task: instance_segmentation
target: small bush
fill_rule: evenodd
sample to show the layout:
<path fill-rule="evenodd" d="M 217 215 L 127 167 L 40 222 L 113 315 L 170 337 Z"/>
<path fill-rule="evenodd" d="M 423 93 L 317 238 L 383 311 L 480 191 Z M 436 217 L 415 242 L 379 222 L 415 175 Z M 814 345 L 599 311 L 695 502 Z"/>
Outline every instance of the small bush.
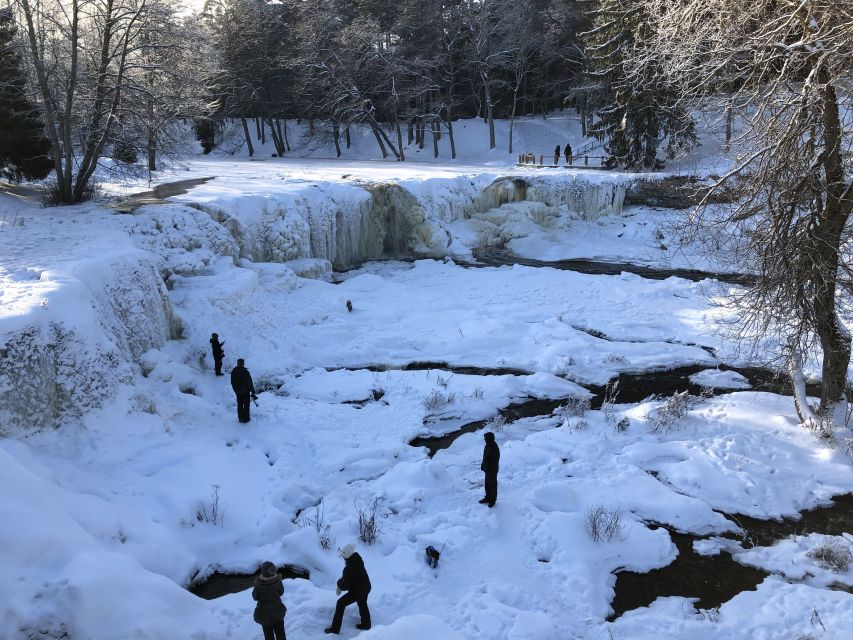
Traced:
<path fill-rule="evenodd" d="M 488 420 L 485 426 L 485 430 L 490 431 L 502 433 L 507 425 L 507 419 L 501 414 L 497 414 Z"/>
<path fill-rule="evenodd" d="M 444 389 L 447 389 L 452 375 L 446 378 L 439 374 L 438 373 L 436 382 L 438 386 Z"/>
<path fill-rule="evenodd" d="M 581 419 L 574 422 L 568 422 L 571 431 L 574 432 L 583 431 L 589 428 L 589 423 L 585 420 Z"/>
<path fill-rule="evenodd" d="M 384 389 L 377 387 L 371 388 L 371 394 L 374 401 L 379 401 L 384 397 L 385 393 Z"/>
<path fill-rule="evenodd" d="M 367 505 L 363 505 L 355 500 L 355 505 L 358 519 L 359 535 L 359 539 L 370 546 L 380 539 L 381 529 L 381 508 L 382 498 L 376 497 Z"/>
<path fill-rule="evenodd" d="M 470 398 L 476 400 L 482 400 L 484 397 L 484 390 L 482 386 L 478 386 L 471 392 Z"/>
<path fill-rule="evenodd" d="M 435 388 L 424 400 L 424 407 L 429 411 L 434 411 L 442 409 L 455 403 L 456 399 L 456 393 L 445 393 Z"/>
<path fill-rule="evenodd" d="M 565 419 L 569 417 L 583 416 L 586 412 L 590 410 L 591 405 L 590 398 L 586 396 L 569 396 L 566 400 L 564 405 L 562 405 L 554 412 L 557 416 Z"/>
<path fill-rule="evenodd" d="M 626 416 L 622 417 L 616 424 L 615 427 L 616 431 L 621 433 L 626 431 L 630 426 L 630 419 Z"/>
<path fill-rule="evenodd" d="M 621 512 L 619 509 L 613 510 L 608 509 L 603 506 L 599 505 L 591 507 L 586 510 L 586 526 L 587 532 L 593 541 L 598 542 L 602 541 L 607 542 L 617 539 L 623 539 L 623 528 L 621 520 Z"/>
<path fill-rule="evenodd" d="M 807 553 L 807 556 L 813 560 L 820 566 L 831 571 L 841 573 L 846 572 L 853 561 L 853 555 L 848 545 L 838 540 L 830 539 Z"/>
<path fill-rule="evenodd" d="M 702 398 L 690 395 L 686 390 L 681 392 L 677 392 L 667 398 L 661 406 L 646 415 L 650 423 L 650 428 L 653 433 L 667 433 L 674 429 L 680 421 L 695 405 Z"/>
<path fill-rule="evenodd" d="M 618 378 L 606 384 L 603 402 L 601 408 L 603 414 L 606 421 L 615 424 L 616 420 L 616 400 L 618 396 L 618 387 L 619 383 Z"/>
<path fill-rule="evenodd" d="M 325 520 L 324 509 L 322 498 L 315 508 L 314 518 L 306 517 L 301 522 L 301 526 L 306 527 L 313 527 L 317 533 L 320 546 L 323 550 L 330 550 L 334 545 L 334 539 L 331 535 L 331 525 L 327 524 Z"/>
<path fill-rule="evenodd" d="M 221 526 L 224 521 L 225 508 L 220 502 L 219 485 L 212 485 L 211 497 L 208 502 L 201 500 L 197 503 L 195 518 L 196 522 L 212 524 L 216 526 Z M 182 522 L 187 526 L 193 526 L 192 523 Z"/>

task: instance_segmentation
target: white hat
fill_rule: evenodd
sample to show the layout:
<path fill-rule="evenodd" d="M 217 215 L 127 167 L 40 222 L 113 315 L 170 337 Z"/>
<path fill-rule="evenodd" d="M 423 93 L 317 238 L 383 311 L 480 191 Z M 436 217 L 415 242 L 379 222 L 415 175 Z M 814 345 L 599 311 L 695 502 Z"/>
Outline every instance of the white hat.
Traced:
<path fill-rule="evenodd" d="M 354 544 L 351 543 L 344 546 L 340 551 L 340 556 L 344 559 L 348 559 L 356 552 L 356 548 Z"/>

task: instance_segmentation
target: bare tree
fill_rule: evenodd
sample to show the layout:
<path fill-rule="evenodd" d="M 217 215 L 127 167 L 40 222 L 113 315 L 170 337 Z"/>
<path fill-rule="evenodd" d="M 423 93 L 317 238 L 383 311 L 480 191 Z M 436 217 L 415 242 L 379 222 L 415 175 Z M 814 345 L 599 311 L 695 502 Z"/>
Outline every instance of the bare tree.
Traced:
<path fill-rule="evenodd" d="M 853 3 L 849 0 L 757 0 L 747 3 L 736 0 L 643 0 L 654 24 L 649 38 L 631 54 L 638 74 L 654 62 L 668 80 L 679 84 L 685 101 L 715 93 L 722 80 L 735 89 L 734 101 L 750 108 L 744 131 L 731 141 L 737 153 L 730 171 L 715 185 L 706 203 L 721 189 L 735 187 L 739 198 L 730 211 L 704 205 L 695 213 L 693 230 L 727 248 L 732 259 L 757 274 L 756 282 L 735 298 L 742 315 L 741 335 L 777 337 L 787 359 L 798 413 L 804 423 L 817 428 L 830 421 L 837 425 L 843 421 L 846 378 L 852 339 L 839 313 L 843 297 L 853 291 L 849 264 L 844 259 L 843 247 L 850 239 L 849 219 L 853 205 L 853 181 L 851 177 L 851 129 L 841 116 L 853 113 L 849 88 L 853 65 Z M 801 367 L 805 353 L 822 356 L 822 395 L 818 412 L 807 405 Z"/>
<path fill-rule="evenodd" d="M 57 201 L 66 204 L 80 202 L 86 198 L 98 160 L 110 139 L 118 118 L 118 111 L 127 76 L 130 55 L 139 42 L 148 0 L 16 0 L 25 24 L 29 54 L 46 118 L 46 132 L 51 142 L 56 182 Z"/>

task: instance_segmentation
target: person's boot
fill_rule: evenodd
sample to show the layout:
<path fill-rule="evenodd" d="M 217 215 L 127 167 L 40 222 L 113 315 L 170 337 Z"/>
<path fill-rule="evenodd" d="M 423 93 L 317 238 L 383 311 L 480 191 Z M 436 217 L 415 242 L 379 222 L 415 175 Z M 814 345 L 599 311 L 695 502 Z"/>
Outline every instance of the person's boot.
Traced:
<path fill-rule="evenodd" d="M 369 630 L 371 627 L 371 625 L 362 623 L 358 623 L 356 626 L 357 629 L 362 630 Z"/>
<path fill-rule="evenodd" d="M 483 499 L 479 500 L 479 503 L 482 504 L 488 504 L 489 500 L 489 499 L 484 497 Z"/>
<path fill-rule="evenodd" d="M 339 632 L 330 627 L 324 629 L 324 633 L 327 634 L 338 634 Z"/>

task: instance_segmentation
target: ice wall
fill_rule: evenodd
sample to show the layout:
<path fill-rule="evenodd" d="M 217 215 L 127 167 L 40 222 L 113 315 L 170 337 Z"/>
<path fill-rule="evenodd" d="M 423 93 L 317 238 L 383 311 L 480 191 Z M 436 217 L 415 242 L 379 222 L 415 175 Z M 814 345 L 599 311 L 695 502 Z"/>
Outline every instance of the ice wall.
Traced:
<path fill-rule="evenodd" d="M 185 271 L 193 264 L 203 269 L 207 259 L 198 249 L 206 246 L 215 254 L 243 257 L 258 262 L 286 262 L 311 258 L 324 260 L 339 268 L 354 266 L 364 261 L 391 256 L 440 257 L 452 254 L 453 223 L 461 219 L 479 218 L 494 227 L 507 217 L 493 213 L 510 204 L 528 202 L 535 205 L 512 210 L 511 220 L 518 220 L 522 212 L 536 221 L 564 207 L 591 217 L 621 211 L 626 189 L 612 176 L 589 178 L 575 174 L 508 176 L 484 173 L 450 177 L 412 178 L 395 182 L 292 182 L 241 184 L 239 189 L 225 181 L 209 183 L 180 198 L 185 202 L 191 200 L 196 211 L 207 212 L 209 219 L 191 235 L 202 236 L 198 248 L 187 247 L 184 241 L 170 241 L 167 248 L 198 254 L 194 260 L 180 259 L 177 253 L 156 249 L 170 263 Z M 156 225 L 142 234 L 159 231 L 169 236 L 174 228 L 185 233 L 193 226 L 185 220 L 187 207 L 170 219 L 161 214 Z M 490 230 L 490 236 L 507 235 L 500 229 Z M 221 237 L 223 230 L 231 239 L 230 243 Z M 217 232 L 208 228 L 211 223 L 220 228 Z"/>
<path fill-rule="evenodd" d="M 19 316 L 3 318 L 0 326 L 0 433 L 8 433 L 11 429 L 55 426 L 65 420 L 79 416 L 113 396 L 118 385 L 133 381 L 132 363 L 146 351 L 180 334 L 180 322 L 172 311 L 167 292 L 153 257 L 141 251 L 132 252 L 102 260 L 96 258 L 75 264 L 70 271 L 57 276 L 58 286 L 41 307 Z"/>

